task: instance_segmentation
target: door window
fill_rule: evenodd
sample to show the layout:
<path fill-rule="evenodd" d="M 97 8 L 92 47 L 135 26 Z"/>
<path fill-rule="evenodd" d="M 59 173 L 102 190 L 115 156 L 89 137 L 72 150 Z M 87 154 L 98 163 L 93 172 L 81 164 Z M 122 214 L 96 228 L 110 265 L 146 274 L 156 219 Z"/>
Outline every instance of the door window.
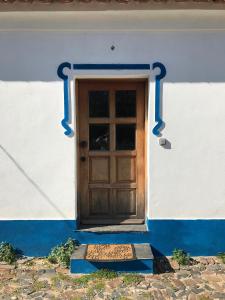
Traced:
<path fill-rule="evenodd" d="M 89 127 L 89 146 L 90 150 L 94 150 L 107 151 L 109 150 L 110 143 L 109 130 L 109 124 L 90 124 Z"/>
<path fill-rule="evenodd" d="M 109 92 L 107 91 L 90 91 L 89 94 L 89 117 L 92 118 L 98 118 L 109 117 Z"/>

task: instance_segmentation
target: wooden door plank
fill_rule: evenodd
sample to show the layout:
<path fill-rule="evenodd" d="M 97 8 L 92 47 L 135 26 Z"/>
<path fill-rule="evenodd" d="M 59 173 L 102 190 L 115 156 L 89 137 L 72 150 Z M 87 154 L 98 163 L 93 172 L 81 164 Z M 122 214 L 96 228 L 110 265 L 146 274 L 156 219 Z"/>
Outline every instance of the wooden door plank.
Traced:
<path fill-rule="evenodd" d="M 144 160 L 145 155 L 144 130 L 144 98 L 145 100 L 144 89 L 145 88 L 140 82 L 140 86 L 137 90 L 137 122 L 136 127 L 137 125 L 137 143 L 136 147 L 137 151 L 137 196 L 138 203 L 137 208 L 137 217 L 142 218 L 144 217 L 145 211 L 145 195 L 144 191 L 145 185 L 145 158 Z"/>
<path fill-rule="evenodd" d="M 88 188 L 89 174 L 89 166 L 88 149 L 89 145 L 88 134 L 89 129 L 88 128 L 88 124 L 86 121 L 88 117 L 87 100 L 88 95 L 87 94 L 87 89 L 86 91 L 85 86 L 83 83 L 79 83 L 78 87 L 79 89 L 78 93 L 79 97 L 78 107 L 79 109 L 79 118 L 80 122 L 79 131 L 79 139 L 78 143 L 79 147 L 79 155 L 78 159 L 80 164 L 80 181 L 81 179 L 79 186 L 80 191 L 81 207 L 81 220 L 88 217 L 89 205 L 89 192 Z M 84 148 L 85 147 L 80 147 L 80 142 L 83 142 L 81 141 L 86 141 L 88 145 Z M 85 161 L 80 160 L 83 156 L 85 159 Z M 83 182 L 83 184 L 80 183 Z"/>

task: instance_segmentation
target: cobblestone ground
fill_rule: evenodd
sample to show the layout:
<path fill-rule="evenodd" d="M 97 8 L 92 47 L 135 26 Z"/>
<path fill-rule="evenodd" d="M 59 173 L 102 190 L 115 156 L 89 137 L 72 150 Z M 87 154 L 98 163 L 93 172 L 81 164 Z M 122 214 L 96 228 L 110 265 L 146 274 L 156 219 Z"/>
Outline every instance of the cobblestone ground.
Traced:
<path fill-rule="evenodd" d="M 33 299 L 37 300 L 48 299 L 70 300 L 87 299 L 116 299 L 120 300 L 133 299 L 157 299 L 161 300 L 166 299 L 208 300 L 213 299 L 225 299 L 225 265 L 220 262 L 217 258 L 211 257 L 194 258 L 192 266 L 180 267 L 172 261 L 166 258 L 161 259 L 156 262 L 157 274 L 145 276 L 135 275 L 123 275 L 111 279 L 95 277 L 91 279 L 86 276 L 79 277 L 69 275 L 68 270 L 51 264 L 46 259 L 20 260 L 16 266 L 0 265 L 0 300 L 11 299 L 11 300 L 22 299 Z"/>

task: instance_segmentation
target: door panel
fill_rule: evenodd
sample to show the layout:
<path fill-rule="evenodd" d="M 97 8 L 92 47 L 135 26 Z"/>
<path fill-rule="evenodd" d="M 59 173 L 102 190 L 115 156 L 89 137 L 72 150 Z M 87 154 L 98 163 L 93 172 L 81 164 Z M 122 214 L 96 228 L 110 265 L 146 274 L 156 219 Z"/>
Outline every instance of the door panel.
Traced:
<path fill-rule="evenodd" d="M 90 157 L 89 160 L 89 174 L 90 182 L 93 183 L 110 183 L 110 164 L 109 157 Z"/>
<path fill-rule="evenodd" d="M 89 197 L 90 215 L 99 215 L 104 214 L 108 215 L 110 211 L 110 202 L 109 204 L 110 198 L 109 193 L 109 189 L 98 188 L 100 189 L 94 188 L 96 189 L 90 189 Z"/>
<path fill-rule="evenodd" d="M 78 153 L 79 167 L 79 195 L 80 217 L 81 223 L 86 224 L 110 224 L 131 223 L 143 222 L 145 215 L 144 182 L 145 184 L 145 168 L 144 111 L 145 83 L 140 81 L 106 80 L 78 80 L 78 113 L 79 149 Z"/>
<path fill-rule="evenodd" d="M 116 192 L 116 200 L 115 198 L 116 204 L 116 213 L 122 215 L 127 215 L 127 214 L 135 216 L 136 214 L 137 203 L 136 202 L 136 189 L 117 189 Z"/>
<path fill-rule="evenodd" d="M 120 157 L 116 157 L 116 174 L 117 174 L 116 178 L 116 182 L 119 183 L 124 183 L 135 182 L 136 180 L 136 158 L 131 156 L 124 156 Z"/>

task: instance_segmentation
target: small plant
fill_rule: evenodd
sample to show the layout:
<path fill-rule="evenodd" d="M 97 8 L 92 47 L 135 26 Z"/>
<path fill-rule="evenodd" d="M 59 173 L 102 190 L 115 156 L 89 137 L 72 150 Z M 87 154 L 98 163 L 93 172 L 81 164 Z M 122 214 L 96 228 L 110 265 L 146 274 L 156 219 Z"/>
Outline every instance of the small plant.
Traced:
<path fill-rule="evenodd" d="M 68 269 L 70 262 L 70 258 L 74 250 L 76 249 L 77 243 L 76 241 L 69 238 L 67 242 L 64 244 L 62 244 L 53 248 L 50 253 L 48 257 L 49 262 L 54 263 L 58 263 L 64 267 L 67 267 Z"/>
<path fill-rule="evenodd" d="M 73 283 L 80 286 L 85 287 L 92 278 L 91 279 L 91 275 L 84 275 L 78 278 L 74 278 L 73 280 Z"/>
<path fill-rule="evenodd" d="M 93 287 L 89 287 L 87 290 L 87 298 L 89 299 L 93 299 L 94 298 L 96 293 Z"/>
<path fill-rule="evenodd" d="M 105 269 L 101 269 L 101 270 L 95 272 L 91 274 L 85 275 L 82 276 L 78 278 L 74 278 L 73 281 L 76 284 L 81 286 L 85 286 L 87 285 L 89 281 L 94 280 L 104 280 L 102 279 L 108 280 L 116 278 L 118 276 L 116 272 L 109 270 Z"/>
<path fill-rule="evenodd" d="M 217 257 L 220 259 L 221 259 L 222 263 L 225 263 L 225 252 L 222 252 L 218 253 Z"/>
<path fill-rule="evenodd" d="M 190 262 L 190 255 L 185 252 L 184 250 L 180 249 L 174 249 L 172 257 L 172 260 L 174 260 L 180 265 L 188 265 Z"/>
<path fill-rule="evenodd" d="M 56 274 L 56 275 L 51 278 L 51 282 L 52 286 L 58 288 L 56 287 L 61 286 L 62 282 L 74 283 L 73 282 L 73 278 L 72 278 L 69 276 L 65 274 L 59 273 Z"/>
<path fill-rule="evenodd" d="M 97 271 L 92 274 L 91 273 L 92 279 L 107 279 L 107 280 L 116 278 L 118 276 L 116 272 L 111 270 L 106 269 L 102 269 L 98 271 Z"/>
<path fill-rule="evenodd" d="M 100 282 L 94 283 L 96 284 L 88 288 L 87 293 L 88 298 L 92 298 L 91 299 L 96 295 L 102 293 L 104 291 L 105 285 L 101 280 Z"/>
<path fill-rule="evenodd" d="M 51 281 L 51 283 L 53 287 L 57 287 L 57 285 L 60 281 L 59 277 L 57 276 L 55 276 L 50 279 Z"/>
<path fill-rule="evenodd" d="M 4 242 L 0 243 L 0 260 L 1 262 L 5 262 L 11 264 L 12 264 L 16 261 L 17 257 L 16 249 L 14 249 L 12 245 L 8 243 Z"/>
<path fill-rule="evenodd" d="M 127 274 L 123 276 L 123 281 L 125 285 L 137 284 L 141 282 L 143 280 L 143 276 L 135 274 Z"/>
<path fill-rule="evenodd" d="M 34 281 L 32 286 L 34 291 L 37 292 L 41 290 L 42 289 L 46 288 L 47 286 L 47 282 L 43 281 L 36 280 Z"/>
<path fill-rule="evenodd" d="M 35 265 L 34 261 L 29 261 L 24 264 L 28 267 L 31 267 Z"/>

